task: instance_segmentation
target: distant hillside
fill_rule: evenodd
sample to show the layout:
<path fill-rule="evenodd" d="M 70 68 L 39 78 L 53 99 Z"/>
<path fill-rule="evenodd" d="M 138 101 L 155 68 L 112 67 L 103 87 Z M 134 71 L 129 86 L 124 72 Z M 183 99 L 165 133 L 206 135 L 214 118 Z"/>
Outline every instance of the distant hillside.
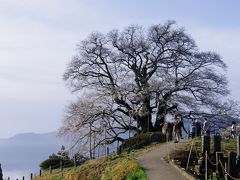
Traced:
<path fill-rule="evenodd" d="M 38 166 L 40 162 L 47 158 L 50 155 L 57 152 L 61 147 L 65 143 L 57 137 L 56 138 L 56 133 L 52 132 L 53 133 L 38 134 L 34 133 L 30 133 L 18 134 L 8 139 L 0 139 L 0 162 L 2 165 L 4 172 L 15 171 L 19 171 L 38 170 L 39 168 Z"/>

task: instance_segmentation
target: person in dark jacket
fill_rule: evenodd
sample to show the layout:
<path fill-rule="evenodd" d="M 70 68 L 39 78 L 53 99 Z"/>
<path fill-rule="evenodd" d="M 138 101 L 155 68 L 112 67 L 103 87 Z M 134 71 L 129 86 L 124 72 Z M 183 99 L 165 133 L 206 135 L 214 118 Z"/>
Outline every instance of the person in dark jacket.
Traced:
<path fill-rule="evenodd" d="M 195 123 L 196 129 L 196 135 L 197 137 L 201 136 L 202 128 L 201 129 L 201 124 L 197 119 Z"/>
<path fill-rule="evenodd" d="M 180 135 L 181 139 L 183 139 L 182 130 L 183 129 L 187 135 L 188 133 L 186 129 L 185 129 L 182 115 L 180 113 L 179 117 L 180 121 L 179 123 L 180 129 Z"/>
<path fill-rule="evenodd" d="M 180 118 L 175 114 L 173 118 L 173 123 L 174 127 L 173 125 L 173 130 L 175 138 L 175 143 L 179 142 L 180 138 L 180 133 L 181 129 Z"/>

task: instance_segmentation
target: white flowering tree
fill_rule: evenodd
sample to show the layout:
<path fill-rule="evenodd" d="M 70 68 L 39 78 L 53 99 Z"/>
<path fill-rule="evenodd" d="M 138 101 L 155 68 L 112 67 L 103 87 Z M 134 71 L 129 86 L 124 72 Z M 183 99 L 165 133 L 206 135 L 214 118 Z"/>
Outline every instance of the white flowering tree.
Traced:
<path fill-rule="evenodd" d="M 120 134 L 130 130 L 141 132 L 146 131 L 157 131 L 161 130 L 165 115 L 177 111 L 181 113 L 186 117 L 197 116 L 195 117 L 206 116 L 212 117 L 221 116 L 221 121 L 225 121 L 226 117 L 235 116 L 238 112 L 237 103 L 227 100 L 229 92 L 227 85 L 226 72 L 226 65 L 218 54 L 211 52 L 204 52 L 200 51 L 192 38 L 185 33 L 184 29 L 176 27 L 174 22 L 169 21 L 164 24 L 160 24 L 154 25 L 147 29 L 133 24 L 122 31 L 117 30 L 113 30 L 106 34 L 98 33 L 92 33 L 89 37 L 78 44 L 78 52 L 68 65 L 64 75 L 64 79 L 72 91 L 79 93 L 79 99 L 68 107 L 67 114 L 61 130 L 62 134 L 78 131 L 82 137 L 89 137 L 89 126 L 92 125 L 95 132 L 100 134 L 103 133 L 104 126 L 107 126 L 107 137 L 110 142 L 121 140 Z M 98 137 L 101 139 L 104 135 Z"/>

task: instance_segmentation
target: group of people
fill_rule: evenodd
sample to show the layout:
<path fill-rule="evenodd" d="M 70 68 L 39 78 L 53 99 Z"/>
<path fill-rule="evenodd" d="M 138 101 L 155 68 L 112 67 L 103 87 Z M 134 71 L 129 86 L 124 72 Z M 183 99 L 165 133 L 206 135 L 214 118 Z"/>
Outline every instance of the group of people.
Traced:
<path fill-rule="evenodd" d="M 193 121 L 192 126 L 192 131 L 191 135 L 193 139 L 196 136 L 205 135 L 210 136 L 211 128 L 213 127 L 212 123 L 205 118 L 203 123 L 202 130 L 201 129 L 201 124 L 197 121 Z M 235 121 L 232 121 L 231 129 L 230 133 L 229 138 L 233 139 L 235 138 L 237 134 L 236 123 Z M 216 133 L 215 130 L 214 132 Z"/>
<path fill-rule="evenodd" d="M 176 144 L 181 139 L 183 139 L 183 135 L 182 131 L 183 129 L 188 136 L 189 137 L 193 138 L 197 136 L 206 135 L 210 136 L 211 129 L 213 126 L 213 124 L 205 118 L 203 124 L 202 124 L 197 120 L 192 120 L 191 129 L 191 130 L 187 131 L 184 126 L 183 118 L 181 114 L 174 114 L 172 120 L 164 123 L 162 130 L 163 134 L 166 134 L 169 142 L 174 139 L 175 139 Z M 230 138 L 235 138 L 236 136 L 236 124 L 234 121 L 232 122 Z"/>
<path fill-rule="evenodd" d="M 183 138 L 182 128 L 186 133 L 188 133 L 184 126 L 183 119 L 181 115 L 179 114 L 175 114 L 173 117 L 173 118 L 172 122 L 168 122 L 164 123 L 163 128 L 162 127 L 163 134 L 167 134 L 167 137 L 169 141 L 173 140 L 173 137 L 175 137 L 175 141 L 176 143 L 179 142 L 180 139 L 184 139 Z"/>
<path fill-rule="evenodd" d="M 210 136 L 210 135 L 212 124 L 205 118 L 203 123 L 203 127 L 201 124 L 198 120 L 192 120 L 192 126 L 191 137 L 193 138 L 197 136 L 197 137 L 202 135 L 206 135 Z"/>

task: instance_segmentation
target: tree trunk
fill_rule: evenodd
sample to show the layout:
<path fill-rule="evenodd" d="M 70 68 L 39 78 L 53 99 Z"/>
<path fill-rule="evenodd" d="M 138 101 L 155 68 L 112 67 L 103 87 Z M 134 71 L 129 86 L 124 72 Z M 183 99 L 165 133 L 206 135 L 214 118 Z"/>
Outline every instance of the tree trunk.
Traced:
<path fill-rule="evenodd" d="M 162 102 L 161 101 L 158 105 L 158 108 L 156 120 L 154 126 L 154 130 L 157 131 L 161 131 L 164 123 L 165 121 L 165 117 L 167 109 L 166 107 L 166 103 Z"/>
<path fill-rule="evenodd" d="M 152 118 L 151 114 L 150 114 L 140 117 L 139 115 L 138 119 L 140 124 L 141 130 L 143 132 L 150 132 L 154 130 L 152 122 Z"/>

